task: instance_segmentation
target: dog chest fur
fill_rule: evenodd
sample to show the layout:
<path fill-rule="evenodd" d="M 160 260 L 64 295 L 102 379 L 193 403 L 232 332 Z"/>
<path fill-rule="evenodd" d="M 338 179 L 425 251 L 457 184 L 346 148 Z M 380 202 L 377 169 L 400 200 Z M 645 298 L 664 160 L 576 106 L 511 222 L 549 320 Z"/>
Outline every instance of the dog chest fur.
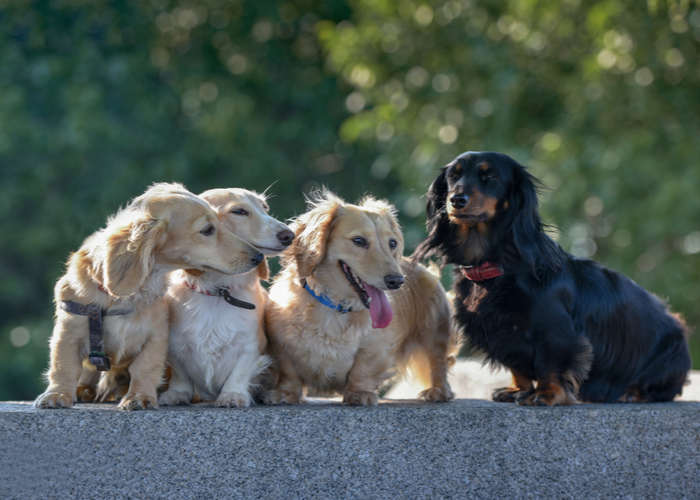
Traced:
<path fill-rule="evenodd" d="M 260 324 L 262 312 L 260 308 L 253 310 L 245 310 L 230 305 L 221 298 L 197 293 L 182 285 L 171 288 L 167 299 L 177 303 L 177 307 L 171 307 L 170 353 L 187 366 L 188 372 L 201 396 L 207 399 L 216 399 L 225 382 L 241 355 L 249 350 L 257 350 L 256 335 Z M 250 302 L 255 302 L 255 298 L 249 290 L 233 286 L 232 293 L 239 299 Z"/>

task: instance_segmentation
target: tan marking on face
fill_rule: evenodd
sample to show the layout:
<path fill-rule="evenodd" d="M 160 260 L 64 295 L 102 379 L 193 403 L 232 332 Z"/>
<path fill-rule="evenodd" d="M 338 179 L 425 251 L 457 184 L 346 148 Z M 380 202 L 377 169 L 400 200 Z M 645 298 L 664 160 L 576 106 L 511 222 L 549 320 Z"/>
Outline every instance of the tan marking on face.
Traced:
<path fill-rule="evenodd" d="M 487 172 L 485 171 L 489 170 L 490 166 L 488 163 L 484 162 L 480 167 L 480 170 L 483 172 Z"/>
<path fill-rule="evenodd" d="M 467 205 L 464 208 L 458 209 L 448 203 L 447 208 L 448 217 L 453 224 L 459 225 L 472 226 L 490 221 L 496 215 L 498 199 L 483 194 L 479 192 L 474 192 L 469 198 Z M 448 199 L 452 195 L 448 193 Z"/>

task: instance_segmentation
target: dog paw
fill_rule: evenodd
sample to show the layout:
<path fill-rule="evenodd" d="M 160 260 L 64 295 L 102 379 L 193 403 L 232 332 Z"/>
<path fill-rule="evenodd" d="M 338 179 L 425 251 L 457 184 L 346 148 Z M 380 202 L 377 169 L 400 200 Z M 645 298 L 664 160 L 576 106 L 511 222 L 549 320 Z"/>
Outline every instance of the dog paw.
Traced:
<path fill-rule="evenodd" d="M 144 410 L 157 408 L 158 404 L 155 397 L 143 394 L 133 393 L 127 393 L 118 405 L 119 408 L 127 411 L 138 410 Z"/>
<path fill-rule="evenodd" d="M 569 393 L 562 393 L 550 391 L 534 391 L 530 394 L 516 402 L 520 405 L 527 406 L 567 406 L 577 402 L 575 397 Z"/>
<path fill-rule="evenodd" d="M 347 391 L 344 396 L 343 403 L 344 405 L 355 406 L 374 406 L 378 405 L 378 396 L 374 392 L 360 391 Z"/>
<path fill-rule="evenodd" d="M 249 395 L 244 393 L 234 392 L 228 392 L 226 393 L 221 393 L 215 402 L 216 406 L 221 407 L 249 407 L 251 403 L 251 399 Z"/>
<path fill-rule="evenodd" d="M 165 406 L 182 406 L 189 405 L 191 401 L 191 395 L 187 392 L 183 392 L 172 390 L 168 390 L 160 395 L 158 399 L 158 403 Z"/>
<path fill-rule="evenodd" d="M 630 386 L 623 395 L 618 398 L 615 402 L 622 403 L 629 403 L 633 404 L 646 403 L 650 402 L 650 399 L 643 394 L 639 388 L 633 386 Z"/>
<path fill-rule="evenodd" d="M 521 390 L 517 388 L 511 387 L 507 387 L 494 390 L 492 394 L 492 400 L 496 402 L 519 403 L 526 399 L 526 398 L 534 393 L 534 390 Z"/>
<path fill-rule="evenodd" d="M 77 388 L 77 400 L 82 403 L 87 403 L 94 402 L 96 397 L 96 393 L 95 388 L 88 386 L 84 384 L 79 384 Z"/>
<path fill-rule="evenodd" d="M 455 396 L 453 392 L 448 385 L 444 387 L 432 387 L 421 392 L 418 397 L 419 399 L 423 399 L 428 402 L 446 402 L 452 400 Z"/>
<path fill-rule="evenodd" d="M 299 403 L 299 399 L 296 395 L 284 390 L 278 389 L 266 391 L 263 395 L 262 400 L 263 404 L 268 405 L 276 405 L 287 404 L 294 405 Z"/>
<path fill-rule="evenodd" d="M 74 399 L 72 395 L 63 393 L 53 392 L 45 393 L 41 395 L 35 400 L 34 405 L 37 408 L 44 409 L 67 408 L 71 408 L 74 404 Z"/>

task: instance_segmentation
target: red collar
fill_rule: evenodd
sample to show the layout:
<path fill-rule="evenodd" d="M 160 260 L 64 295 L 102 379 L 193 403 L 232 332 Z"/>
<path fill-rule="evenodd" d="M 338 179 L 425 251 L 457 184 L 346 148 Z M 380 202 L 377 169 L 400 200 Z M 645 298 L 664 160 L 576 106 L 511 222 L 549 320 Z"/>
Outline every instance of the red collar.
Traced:
<path fill-rule="evenodd" d="M 502 275 L 503 271 L 501 267 L 491 262 L 485 262 L 479 266 L 465 267 L 461 267 L 462 274 L 469 280 L 478 282 L 497 277 Z"/>

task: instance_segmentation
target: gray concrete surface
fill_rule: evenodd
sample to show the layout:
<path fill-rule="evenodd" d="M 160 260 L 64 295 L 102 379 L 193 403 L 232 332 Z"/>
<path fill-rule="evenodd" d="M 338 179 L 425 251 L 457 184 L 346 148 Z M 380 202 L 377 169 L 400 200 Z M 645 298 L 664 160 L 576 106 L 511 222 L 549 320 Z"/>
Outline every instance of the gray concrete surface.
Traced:
<path fill-rule="evenodd" d="M 295 407 L 257 407 L 246 409 L 220 409 L 207 405 L 126 413 L 109 404 L 83 404 L 69 410 L 36 410 L 28 402 L 0 403 L 0 428 L 3 450 L 0 462 L 0 498 L 95 498 L 223 498 L 268 499 L 463 498 L 488 499 L 551 498 L 700 499 L 700 403 L 689 402 L 643 405 L 579 405 L 562 408 L 528 408 L 479 400 L 461 400 L 440 404 L 384 400 L 376 408 L 345 408 L 336 401 L 315 400 Z"/>

